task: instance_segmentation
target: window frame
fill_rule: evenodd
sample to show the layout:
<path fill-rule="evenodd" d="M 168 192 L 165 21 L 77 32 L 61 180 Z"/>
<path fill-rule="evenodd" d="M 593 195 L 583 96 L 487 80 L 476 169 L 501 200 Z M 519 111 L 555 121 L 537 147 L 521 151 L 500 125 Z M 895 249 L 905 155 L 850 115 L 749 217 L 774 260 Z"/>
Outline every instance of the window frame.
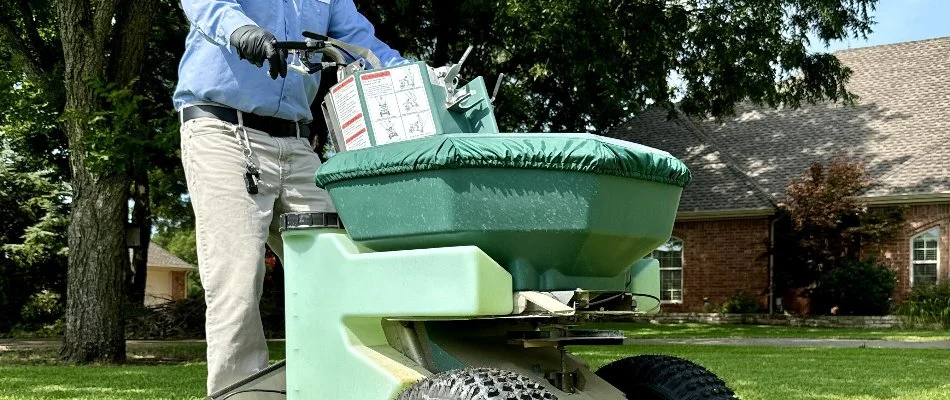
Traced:
<path fill-rule="evenodd" d="M 660 265 L 660 304 L 682 304 L 684 296 L 684 266 L 685 256 L 684 252 L 685 246 L 685 241 L 678 237 L 672 236 L 669 240 L 662 245 L 651 252 L 651 256 L 659 261 L 656 253 L 663 251 L 659 249 L 667 246 L 674 241 L 679 241 L 679 252 L 680 264 L 679 268 L 662 267 L 662 262 Z M 679 300 L 662 300 L 664 291 L 662 285 L 662 270 L 671 271 L 680 271 L 679 288 Z"/>
<path fill-rule="evenodd" d="M 919 232 L 911 237 L 909 241 L 910 254 L 909 255 L 909 267 L 908 271 L 910 287 L 914 287 L 914 270 L 916 265 L 936 264 L 936 275 L 937 283 L 940 283 L 941 261 L 941 230 L 939 226 L 934 226 Z M 936 260 L 915 260 L 915 253 L 914 242 L 926 235 L 930 235 L 935 237 L 936 241 Z"/>

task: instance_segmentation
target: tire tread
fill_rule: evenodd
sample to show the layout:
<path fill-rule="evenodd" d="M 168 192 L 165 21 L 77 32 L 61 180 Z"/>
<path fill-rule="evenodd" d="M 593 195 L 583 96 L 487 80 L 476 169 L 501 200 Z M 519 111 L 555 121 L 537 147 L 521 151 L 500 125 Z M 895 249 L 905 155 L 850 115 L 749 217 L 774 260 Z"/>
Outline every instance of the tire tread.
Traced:
<path fill-rule="evenodd" d="M 514 372 L 491 368 L 466 368 L 445 372 L 435 375 L 412 386 L 399 396 L 397 400 L 558 400 L 555 396 L 539 384 L 529 378 Z"/>
<path fill-rule="evenodd" d="M 675 357 L 663 355 L 641 355 L 615 361 L 599 369 L 596 374 L 623 392 L 630 398 L 644 398 L 638 392 L 654 390 L 658 400 L 737 400 L 735 393 L 717 376 L 705 368 L 690 361 Z"/>

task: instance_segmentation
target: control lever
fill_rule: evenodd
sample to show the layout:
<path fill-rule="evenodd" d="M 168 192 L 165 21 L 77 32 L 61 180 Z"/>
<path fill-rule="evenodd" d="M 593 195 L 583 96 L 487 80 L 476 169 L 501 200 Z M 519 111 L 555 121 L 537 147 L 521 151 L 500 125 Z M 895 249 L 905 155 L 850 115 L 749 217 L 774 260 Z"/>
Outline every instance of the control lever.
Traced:
<path fill-rule="evenodd" d="M 499 91 L 504 77 L 505 75 L 504 73 L 500 73 L 498 77 L 494 88 L 492 94 L 492 95 L 490 100 L 493 104 Z"/>
<path fill-rule="evenodd" d="M 453 107 L 472 95 L 470 92 L 464 91 L 458 92 L 457 90 L 458 80 L 457 79 L 462 65 L 469 55 L 473 48 L 470 44 L 458 63 L 451 66 L 444 79 L 444 83 L 447 94 L 446 99 L 446 107 L 449 108 Z"/>

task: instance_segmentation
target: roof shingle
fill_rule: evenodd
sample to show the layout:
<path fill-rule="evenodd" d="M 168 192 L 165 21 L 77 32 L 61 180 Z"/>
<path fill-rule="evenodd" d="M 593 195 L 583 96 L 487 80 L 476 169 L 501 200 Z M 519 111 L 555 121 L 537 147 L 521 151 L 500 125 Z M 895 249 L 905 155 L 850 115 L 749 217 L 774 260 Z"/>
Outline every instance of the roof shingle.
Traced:
<path fill-rule="evenodd" d="M 733 210 L 765 205 L 759 199 L 781 198 L 790 182 L 803 174 L 812 162 L 827 162 L 838 156 L 864 163 L 875 184 L 864 196 L 891 196 L 950 192 L 950 67 L 950 37 L 843 51 L 835 55 L 854 71 L 848 88 L 861 97 L 855 106 L 826 103 L 804 106 L 799 109 L 771 109 L 745 104 L 737 105 L 736 115 L 721 122 L 710 119 L 693 120 L 693 133 L 683 121 L 667 122 L 664 112 L 649 111 L 614 131 L 610 135 L 665 150 L 682 159 L 694 173 L 693 183 L 684 193 L 680 211 L 707 210 Z M 728 169 L 716 166 L 723 161 L 734 165 L 735 174 L 702 172 Z M 705 155 L 700 156 L 696 151 L 706 145 Z"/>
<path fill-rule="evenodd" d="M 156 244 L 150 242 L 148 254 L 148 264 L 150 267 L 183 268 L 191 269 L 195 267 L 182 260 Z"/>

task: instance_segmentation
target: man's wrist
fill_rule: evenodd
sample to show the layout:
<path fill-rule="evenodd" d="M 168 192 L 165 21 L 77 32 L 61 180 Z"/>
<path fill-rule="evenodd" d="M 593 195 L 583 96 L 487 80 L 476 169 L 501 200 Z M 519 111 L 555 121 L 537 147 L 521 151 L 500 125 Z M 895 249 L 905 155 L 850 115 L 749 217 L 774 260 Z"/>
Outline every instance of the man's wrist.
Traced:
<path fill-rule="evenodd" d="M 219 31 L 226 36 L 223 37 L 225 43 L 225 47 L 228 52 L 234 53 L 236 49 L 230 40 L 234 33 L 234 32 L 243 27 L 250 26 L 258 26 L 255 22 L 248 17 L 243 12 L 233 11 L 223 15 L 219 24 Z"/>

